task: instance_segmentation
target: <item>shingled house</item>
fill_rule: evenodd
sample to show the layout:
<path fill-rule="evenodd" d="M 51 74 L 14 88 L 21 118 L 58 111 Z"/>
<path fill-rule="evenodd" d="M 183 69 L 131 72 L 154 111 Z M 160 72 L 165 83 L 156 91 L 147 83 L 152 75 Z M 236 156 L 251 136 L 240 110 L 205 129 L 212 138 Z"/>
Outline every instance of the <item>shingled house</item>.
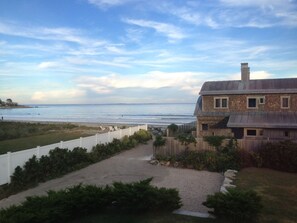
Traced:
<path fill-rule="evenodd" d="M 208 135 L 221 135 L 234 137 L 238 139 L 251 140 L 284 140 L 286 139 L 297 140 L 297 78 L 275 79 L 250 80 L 250 69 L 247 63 L 241 63 L 241 80 L 217 81 L 205 82 L 202 87 L 200 93 L 196 106 L 194 114 L 197 118 L 197 137 L 201 138 Z"/>

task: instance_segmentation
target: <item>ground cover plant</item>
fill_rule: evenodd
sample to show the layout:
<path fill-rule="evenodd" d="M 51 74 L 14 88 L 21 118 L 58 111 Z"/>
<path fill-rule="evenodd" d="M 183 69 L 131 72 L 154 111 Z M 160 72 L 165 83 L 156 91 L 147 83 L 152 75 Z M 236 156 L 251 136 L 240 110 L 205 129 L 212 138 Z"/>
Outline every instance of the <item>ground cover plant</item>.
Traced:
<path fill-rule="evenodd" d="M 125 136 L 122 140 L 114 139 L 111 143 L 103 144 L 99 144 L 93 147 L 92 151 L 88 154 L 86 149 L 77 147 L 72 150 L 57 148 L 51 151 L 48 156 L 42 156 L 39 160 L 34 156 L 26 162 L 23 167 L 17 166 L 11 178 L 11 183 L 6 185 L 0 186 L 0 199 L 37 185 L 39 182 L 43 182 L 63 175 L 72 171 L 80 169 L 94 163 L 110 157 L 115 154 L 134 147 L 140 143 L 144 143 L 151 139 L 151 136 L 149 132 L 144 130 L 140 130 L 129 137 Z"/>
<path fill-rule="evenodd" d="M 257 221 L 262 208 L 261 201 L 261 197 L 254 191 L 250 190 L 246 190 L 235 188 L 228 188 L 226 193 L 219 192 L 212 195 L 208 195 L 207 200 L 203 203 L 206 207 L 214 209 L 212 211 L 208 211 L 219 219 L 225 220 L 227 222 L 241 223 L 248 222 L 248 223 Z"/>
<path fill-rule="evenodd" d="M 251 189 L 255 191 L 260 195 L 262 199 L 263 209 L 260 215 L 259 222 L 263 223 L 282 222 L 291 223 L 296 222 L 297 216 L 297 186 L 297 177 L 296 173 L 290 173 L 282 172 L 274 170 L 262 168 L 256 168 L 246 168 L 241 170 L 237 175 L 235 182 L 238 188 L 243 189 Z"/>
<path fill-rule="evenodd" d="M 79 138 L 88 136 L 93 135 L 98 132 L 98 128 L 94 127 L 83 126 L 79 126 L 68 123 L 54 124 L 36 123 L 14 122 L 8 122 L 0 122 L 0 154 L 22 150 L 50 144 Z"/>
<path fill-rule="evenodd" d="M 198 170 L 207 170 L 217 172 L 222 172 L 228 169 L 236 169 L 236 170 L 240 169 L 241 164 L 240 157 L 240 151 L 237 146 L 236 140 L 231 139 L 225 146 L 221 147 L 217 150 L 204 150 L 192 151 L 188 149 L 179 154 L 165 157 L 158 155 L 155 158 L 161 161 L 169 161 L 172 165 L 182 167 L 188 168 L 192 168 Z M 188 146 L 190 142 L 194 143 L 192 138 L 188 138 L 183 135 L 180 138 L 185 145 Z"/>
<path fill-rule="evenodd" d="M 39 196 L 27 197 L 26 201 L 18 206 L 12 206 L 6 209 L 0 210 L 0 218 L 2 223 L 16 222 L 21 223 L 59 222 L 68 221 L 80 217 L 96 213 L 103 213 L 107 211 L 114 214 L 118 212 L 125 213 L 137 213 L 156 212 L 160 213 L 164 212 L 169 213 L 181 206 L 181 202 L 177 190 L 173 189 L 159 188 L 150 185 L 152 178 L 138 182 L 125 184 L 119 182 L 115 183 L 111 186 L 100 187 L 89 185 L 79 185 L 64 190 L 56 191 L 49 191 L 46 196 Z"/>

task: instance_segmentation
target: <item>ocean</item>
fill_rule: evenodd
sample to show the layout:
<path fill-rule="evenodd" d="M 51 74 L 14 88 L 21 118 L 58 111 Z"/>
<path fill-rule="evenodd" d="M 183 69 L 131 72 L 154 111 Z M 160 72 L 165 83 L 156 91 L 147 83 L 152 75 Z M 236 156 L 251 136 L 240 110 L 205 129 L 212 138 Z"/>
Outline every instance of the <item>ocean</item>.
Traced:
<path fill-rule="evenodd" d="M 93 104 L 87 105 L 83 104 L 63 105 L 37 105 L 39 104 L 27 105 L 32 107 L 30 108 L 4 109 L 0 109 L 0 116 L 4 118 L 4 120 L 34 121 L 65 122 L 79 122 L 109 124 L 137 124 L 160 125 L 168 125 L 172 123 L 181 124 L 189 123 L 195 121 L 196 119 L 193 115 L 195 107 L 195 104 L 180 103 L 176 104 L 162 104 L 157 103 L 155 104 Z"/>

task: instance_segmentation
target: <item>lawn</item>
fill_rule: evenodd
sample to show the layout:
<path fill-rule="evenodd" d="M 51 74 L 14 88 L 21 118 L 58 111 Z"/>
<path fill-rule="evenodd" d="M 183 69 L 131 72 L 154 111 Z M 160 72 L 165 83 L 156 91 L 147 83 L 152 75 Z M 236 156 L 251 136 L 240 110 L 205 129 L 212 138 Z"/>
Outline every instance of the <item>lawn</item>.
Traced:
<path fill-rule="evenodd" d="M 297 174 L 289 173 L 282 172 L 269 169 L 251 168 L 247 168 L 242 170 L 238 174 L 236 183 L 239 188 L 252 189 L 259 193 L 262 197 L 262 202 L 264 207 L 260 219 L 260 223 L 276 223 L 280 222 L 285 223 L 295 223 L 297 218 Z"/>
<path fill-rule="evenodd" d="M 47 124 L 35 123 L 13 122 L 0 122 L 0 155 L 9 152 L 7 151 L 13 152 L 21 150 L 28 149 L 59 142 L 61 141 L 65 141 L 87 136 L 93 135 L 99 131 L 94 127 L 79 126 L 71 124 Z"/>
<path fill-rule="evenodd" d="M 216 223 L 219 221 L 212 219 L 197 218 L 195 217 L 184 216 L 173 214 L 156 214 L 152 213 L 150 214 L 135 215 L 129 214 L 101 214 L 90 216 L 73 221 L 72 223 Z"/>
<path fill-rule="evenodd" d="M 91 134 L 87 134 L 79 131 L 73 132 L 60 131 L 56 133 L 51 133 L 40 135 L 25 137 L 20 138 L 16 139 L 12 139 L 8 140 L 0 141 L 0 154 L 3 154 L 9 152 L 7 151 L 13 152 L 27 149 L 34 148 L 38 146 L 42 146 L 60 142 L 61 141 L 65 141 L 75 139 L 82 137 L 88 136 Z"/>

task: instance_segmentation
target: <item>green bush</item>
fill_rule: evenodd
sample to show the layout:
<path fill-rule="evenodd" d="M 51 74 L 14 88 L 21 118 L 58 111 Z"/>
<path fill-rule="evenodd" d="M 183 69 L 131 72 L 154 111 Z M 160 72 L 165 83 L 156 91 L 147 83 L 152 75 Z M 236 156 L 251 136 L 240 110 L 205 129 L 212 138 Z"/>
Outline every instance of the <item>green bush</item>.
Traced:
<path fill-rule="evenodd" d="M 150 185 L 151 178 L 140 182 L 126 184 L 120 183 L 115 183 L 111 186 L 100 187 L 89 185 L 79 185 L 64 190 L 56 191 L 49 191 L 46 196 L 38 196 L 28 197 L 26 201 L 19 206 L 12 206 L 6 209 L 0 210 L 0 215 L 1 223 L 9 223 L 13 222 L 24 223 L 33 223 L 48 222 L 46 223 L 69 221 L 76 218 L 95 213 L 101 213 L 107 210 L 113 212 L 121 211 L 130 212 L 147 212 L 151 211 L 166 212 L 170 212 L 180 207 L 181 205 L 180 198 L 177 191 L 174 189 L 157 188 Z"/>
<path fill-rule="evenodd" d="M 279 141 L 281 142 L 272 143 L 268 143 L 254 152 L 253 155 L 255 162 L 257 166 L 262 167 L 269 168 L 282 171 L 291 172 L 297 172 L 297 144 L 290 141 Z"/>
<path fill-rule="evenodd" d="M 223 141 L 226 137 L 224 136 L 206 136 L 202 139 L 206 142 L 211 146 L 215 147 L 217 151 L 218 150 L 219 150 L 221 146 Z"/>
<path fill-rule="evenodd" d="M 256 192 L 249 190 L 241 190 L 237 188 L 228 188 L 226 193 L 220 192 L 213 195 L 207 195 L 207 201 L 203 203 L 206 207 L 215 209 L 213 211 L 209 211 L 210 213 L 215 215 L 217 218 L 227 220 L 227 222 L 239 222 L 237 223 L 246 222 L 252 222 L 256 221 L 262 208 L 261 202 L 261 198 Z"/>
<path fill-rule="evenodd" d="M 156 137 L 153 143 L 153 146 L 157 148 L 158 147 L 164 146 L 166 143 L 166 139 L 159 135 L 157 136 Z"/>
<path fill-rule="evenodd" d="M 36 185 L 41 182 L 58 177 L 70 172 L 84 167 L 92 163 L 97 162 L 110 157 L 118 152 L 135 147 L 139 143 L 147 142 L 151 137 L 150 132 L 141 129 L 140 131 L 129 137 L 125 136 L 122 140 L 114 139 L 111 143 L 105 144 L 99 144 L 94 147 L 90 153 L 87 153 L 87 150 L 83 148 L 77 147 L 72 150 L 57 148 L 50 151 L 48 156 L 43 156 L 38 160 L 35 155 L 27 161 L 23 167 L 17 167 L 11 177 L 11 183 L 5 186 L 1 186 L 0 195 L 0 199 Z M 68 127 L 73 128 L 70 124 Z"/>

